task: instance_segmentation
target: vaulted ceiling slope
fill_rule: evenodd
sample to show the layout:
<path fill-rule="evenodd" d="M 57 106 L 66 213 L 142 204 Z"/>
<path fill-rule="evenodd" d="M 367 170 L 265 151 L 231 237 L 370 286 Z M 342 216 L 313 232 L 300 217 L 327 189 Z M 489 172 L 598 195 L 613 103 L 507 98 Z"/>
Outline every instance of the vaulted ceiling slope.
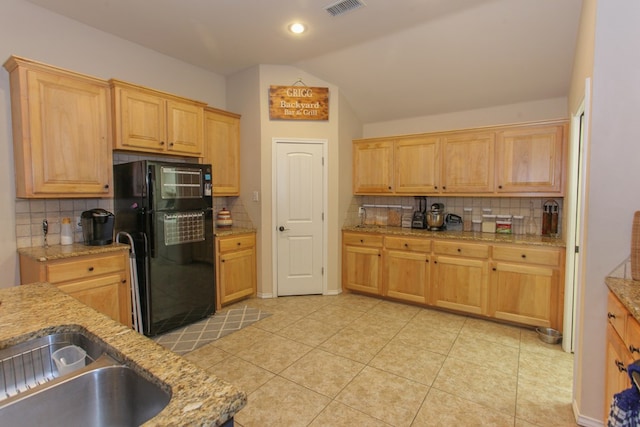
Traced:
<path fill-rule="evenodd" d="M 567 96 L 571 74 L 582 0 L 359 0 L 366 6 L 332 17 L 325 9 L 333 0 L 30 0 L 31 3 L 188 63 L 225 75 L 260 64 L 292 65 L 337 86 L 364 123 L 428 115 Z M 287 26 L 298 19 L 310 29 L 305 34 L 295 37 L 288 33 Z"/>

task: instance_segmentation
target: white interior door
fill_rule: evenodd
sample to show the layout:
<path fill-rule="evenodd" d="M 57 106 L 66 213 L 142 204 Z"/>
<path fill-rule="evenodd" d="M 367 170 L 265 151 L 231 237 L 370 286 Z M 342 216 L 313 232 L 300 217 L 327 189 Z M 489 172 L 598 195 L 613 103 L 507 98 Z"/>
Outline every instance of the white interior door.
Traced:
<path fill-rule="evenodd" d="M 324 251 L 323 234 L 324 199 L 323 188 L 324 176 L 323 153 L 323 145 L 319 143 L 303 143 L 277 142 L 276 147 L 276 187 L 275 191 L 276 203 L 276 244 L 277 296 L 294 295 L 323 294 L 323 255 Z"/>

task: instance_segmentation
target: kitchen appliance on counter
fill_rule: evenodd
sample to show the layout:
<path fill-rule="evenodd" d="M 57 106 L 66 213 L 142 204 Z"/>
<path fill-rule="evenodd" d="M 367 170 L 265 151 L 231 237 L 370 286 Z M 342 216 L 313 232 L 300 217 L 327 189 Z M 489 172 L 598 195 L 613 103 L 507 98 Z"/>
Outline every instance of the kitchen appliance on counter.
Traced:
<path fill-rule="evenodd" d="M 90 246 L 99 246 L 108 245 L 113 243 L 114 227 L 114 214 L 103 209 L 95 208 L 81 213 L 81 224 L 83 235 L 84 244 Z"/>
<path fill-rule="evenodd" d="M 143 160 L 114 166 L 114 185 L 115 231 L 131 234 L 134 243 L 142 319 L 143 333 L 148 336 L 154 336 L 166 331 L 189 324 L 208 316 L 215 312 L 215 280 L 213 244 L 214 222 L 212 207 L 212 191 L 211 164 L 179 163 Z"/>
<path fill-rule="evenodd" d="M 441 231 L 446 229 L 445 221 L 444 204 L 440 203 L 433 203 L 430 208 L 430 209 L 426 214 L 426 218 L 428 229 L 431 231 Z"/>
<path fill-rule="evenodd" d="M 447 230 L 452 231 L 462 231 L 463 229 L 463 220 L 461 216 L 454 214 L 449 213 L 445 217 L 445 225 Z"/>
<path fill-rule="evenodd" d="M 427 229 L 426 201 L 426 197 L 415 197 L 418 201 L 418 210 L 414 211 L 411 224 L 411 228 L 418 229 Z"/>

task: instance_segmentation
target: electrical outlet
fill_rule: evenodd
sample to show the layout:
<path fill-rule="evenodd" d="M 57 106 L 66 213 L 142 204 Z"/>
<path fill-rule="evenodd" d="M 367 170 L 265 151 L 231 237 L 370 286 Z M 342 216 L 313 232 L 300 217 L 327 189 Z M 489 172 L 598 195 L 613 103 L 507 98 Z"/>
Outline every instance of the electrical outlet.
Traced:
<path fill-rule="evenodd" d="M 361 217 L 365 215 L 365 209 L 363 207 L 359 207 L 358 210 L 358 216 Z"/>
<path fill-rule="evenodd" d="M 257 191 L 253 191 L 253 195 L 252 199 L 254 202 L 258 202 L 259 200 L 259 192 Z"/>
<path fill-rule="evenodd" d="M 74 231 L 78 232 L 82 231 L 81 221 L 81 217 L 80 216 L 76 216 L 78 217 L 75 217 L 74 227 Z"/>

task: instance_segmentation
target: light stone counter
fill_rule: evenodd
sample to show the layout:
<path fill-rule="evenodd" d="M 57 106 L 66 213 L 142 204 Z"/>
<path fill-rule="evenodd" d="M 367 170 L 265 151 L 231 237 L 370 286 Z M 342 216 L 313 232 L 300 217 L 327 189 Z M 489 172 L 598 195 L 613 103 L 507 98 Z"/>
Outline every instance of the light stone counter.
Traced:
<path fill-rule="evenodd" d="M 254 233 L 257 231 L 253 228 L 229 227 L 216 227 L 214 231 L 215 237 L 222 237 L 241 234 Z"/>
<path fill-rule="evenodd" d="M 247 397 L 245 393 L 234 386 L 204 371 L 185 359 L 167 350 L 152 340 L 110 319 L 46 283 L 37 283 L 0 289 L 0 349 L 29 339 L 79 327 L 83 328 L 99 337 L 115 349 L 133 369 L 152 374 L 163 384 L 171 388 L 172 397 L 169 403 L 158 415 L 147 422 L 145 426 L 185 425 L 194 426 L 218 426 L 230 419 L 246 404 Z"/>
<path fill-rule="evenodd" d="M 115 251 L 128 250 L 130 246 L 126 244 L 114 243 L 109 245 L 97 246 L 89 246 L 79 243 L 74 243 L 70 245 L 52 245 L 45 248 L 41 246 L 35 247 L 22 248 L 18 249 L 18 253 L 22 255 L 27 256 L 41 262 L 52 260 L 56 260 L 88 255 L 107 253 Z"/>
<path fill-rule="evenodd" d="M 474 232 L 452 231 L 445 230 L 441 231 L 431 231 L 424 229 L 415 229 L 398 227 L 370 226 L 365 225 L 363 226 L 347 226 L 343 227 L 343 231 L 365 232 L 376 233 L 386 235 L 396 235 L 418 237 L 436 239 L 449 239 L 480 242 L 492 244 L 494 243 L 519 244 L 555 247 L 565 247 L 565 243 L 562 239 L 543 236 L 535 236 L 504 234 Z"/>

